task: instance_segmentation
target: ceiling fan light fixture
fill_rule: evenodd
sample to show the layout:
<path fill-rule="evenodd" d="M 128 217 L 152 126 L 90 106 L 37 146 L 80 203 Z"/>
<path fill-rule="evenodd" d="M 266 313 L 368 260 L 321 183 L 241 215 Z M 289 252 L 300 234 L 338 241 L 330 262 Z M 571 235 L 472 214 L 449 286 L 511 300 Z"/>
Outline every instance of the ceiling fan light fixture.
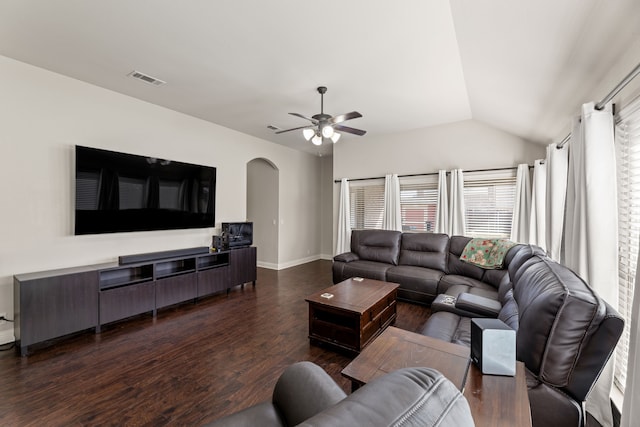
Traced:
<path fill-rule="evenodd" d="M 330 138 L 334 144 L 337 143 L 340 138 L 341 134 L 334 132 L 332 136 Z"/>
<path fill-rule="evenodd" d="M 332 126 L 327 124 L 322 129 L 322 136 L 326 138 L 330 138 L 333 136 L 334 132 L 334 130 Z"/>
<path fill-rule="evenodd" d="M 320 134 L 316 134 L 311 140 L 311 141 L 314 145 L 319 146 L 322 144 L 322 137 Z"/>
<path fill-rule="evenodd" d="M 313 129 L 309 128 L 303 130 L 303 135 L 305 139 L 305 140 L 309 141 L 314 137 L 315 133 L 315 132 Z"/>

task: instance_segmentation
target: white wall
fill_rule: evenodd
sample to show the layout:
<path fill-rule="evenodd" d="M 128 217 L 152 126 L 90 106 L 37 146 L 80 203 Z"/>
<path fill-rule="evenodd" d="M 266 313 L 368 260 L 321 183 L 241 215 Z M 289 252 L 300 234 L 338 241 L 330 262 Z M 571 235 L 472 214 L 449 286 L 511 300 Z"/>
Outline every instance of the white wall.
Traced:
<path fill-rule="evenodd" d="M 333 244 L 333 160 L 332 156 L 324 156 L 321 161 L 321 224 L 321 257 L 325 259 L 331 259 L 334 251 Z"/>
<path fill-rule="evenodd" d="M 279 171 L 264 159 L 254 159 L 247 164 L 247 220 L 253 222 L 254 228 L 253 243 L 258 248 L 257 255 L 258 266 L 277 269 L 278 263 L 278 232 L 279 214 L 278 209 Z"/>
<path fill-rule="evenodd" d="M 320 255 L 320 228 L 318 224 L 320 161 L 317 157 L 262 140 L 195 118 L 0 56 L 0 141 L 2 164 L 0 168 L 0 195 L 2 202 L 0 213 L 0 312 L 13 313 L 13 274 L 112 261 L 120 255 L 210 245 L 212 235 L 219 230 L 210 229 L 145 232 L 82 236 L 73 236 L 73 146 L 77 144 L 130 153 L 214 166 L 217 170 L 216 222 L 245 220 L 246 216 L 246 163 L 256 157 L 269 159 L 280 171 L 280 203 L 279 266 L 292 265 Z"/>
<path fill-rule="evenodd" d="M 473 120 L 467 120 L 458 122 L 391 135 L 376 137 L 351 138 L 339 141 L 334 147 L 333 162 L 333 179 L 381 177 L 388 173 L 413 174 L 436 172 L 441 169 L 461 168 L 465 170 L 508 167 L 523 163 L 532 164 L 535 159 L 545 158 L 545 146 L 533 143 Z M 337 226 L 337 215 L 339 191 L 339 183 L 333 185 L 334 208 L 333 213 L 333 237 L 335 242 Z"/>
<path fill-rule="evenodd" d="M 334 145 L 334 169 L 333 174 L 335 179 L 352 178 L 382 177 L 387 173 L 414 174 L 436 172 L 440 169 L 460 168 L 465 169 L 477 169 L 514 166 L 520 163 L 531 163 L 536 159 L 545 157 L 545 148 L 541 146 L 473 120 L 467 120 L 396 134 L 377 137 L 350 138 Z"/>

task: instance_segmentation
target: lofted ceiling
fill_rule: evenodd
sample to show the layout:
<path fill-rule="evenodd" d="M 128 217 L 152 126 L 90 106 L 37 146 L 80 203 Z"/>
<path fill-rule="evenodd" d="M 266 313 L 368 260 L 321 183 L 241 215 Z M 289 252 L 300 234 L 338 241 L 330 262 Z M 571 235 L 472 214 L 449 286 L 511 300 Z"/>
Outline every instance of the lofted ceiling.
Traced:
<path fill-rule="evenodd" d="M 299 131 L 276 135 L 267 125 L 285 129 L 308 124 L 303 119 L 286 114 L 293 111 L 310 117 L 320 111 L 320 99 L 315 87 L 322 85 L 329 87 L 324 99 L 325 112 L 334 115 L 357 110 L 364 116 L 343 124 L 369 131 L 365 137 L 344 134 L 343 140 L 392 134 L 471 118 L 534 142 L 546 144 L 568 132 L 570 119 L 581 103 L 587 101 L 608 71 L 640 37 L 640 0 L 549 0 L 527 1 L 501 0 L 407 0 L 392 3 L 386 0 L 312 1 L 296 0 L 253 1 L 241 0 L 112 0 L 99 2 L 74 0 L 1 0 L 0 5 L 0 54 L 276 143 L 317 154 L 331 154 L 331 144 L 318 148 L 305 141 Z M 157 87 L 126 76 L 134 69 L 167 82 Z"/>

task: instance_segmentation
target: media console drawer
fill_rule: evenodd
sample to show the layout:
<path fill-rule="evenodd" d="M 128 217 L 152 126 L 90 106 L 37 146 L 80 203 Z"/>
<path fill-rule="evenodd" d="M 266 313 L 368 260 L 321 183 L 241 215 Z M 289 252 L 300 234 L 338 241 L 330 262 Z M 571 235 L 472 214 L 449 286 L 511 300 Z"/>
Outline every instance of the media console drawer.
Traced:
<path fill-rule="evenodd" d="M 105 324 L 147 312 L 153 312 L 155 309 L 155 282 L 147 282 L 105 290 L 100 292 L 100 325 Z"/>

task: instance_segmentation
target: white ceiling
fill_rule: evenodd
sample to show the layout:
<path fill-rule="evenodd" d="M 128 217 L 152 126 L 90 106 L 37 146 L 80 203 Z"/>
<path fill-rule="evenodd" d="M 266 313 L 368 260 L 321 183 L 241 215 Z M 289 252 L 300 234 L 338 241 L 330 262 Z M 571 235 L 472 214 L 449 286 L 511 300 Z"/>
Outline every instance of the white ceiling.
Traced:
<path fill-rule="evenodd" d="M 271 124 L 283 129 L 306 125 L 305 120 L 286 114 L 293 111 L 310 116 L 320 111 L 319 85 L 328 86 L 324 112 L 334 115 L 356 110 L 364 116 L 343 124 L 369 131 L 365 137 L 343 135 L 344 140 L 389 134 L 472 118 L 537 143 L 547 143 L 568 131 L 570 118 L 603 79 L 612 63 L 618 62 L 629 46 L 640 38 L 640 0 L 401 0 L 360 0 L 315 2 L 300 0 L 249 1 L 245 0 L 115 0 L 103 1 L 59 0 L 1 0 L 0 5 L 0 54 L 225 126 L 270 141 L 314 153 L 330 154 L 330 144 L 319 149 L 304 141 L 299 131 L 277 135 L 266 127 Z M 126 77 L 134 69 L 168 82 L 159 88 Z"/>

